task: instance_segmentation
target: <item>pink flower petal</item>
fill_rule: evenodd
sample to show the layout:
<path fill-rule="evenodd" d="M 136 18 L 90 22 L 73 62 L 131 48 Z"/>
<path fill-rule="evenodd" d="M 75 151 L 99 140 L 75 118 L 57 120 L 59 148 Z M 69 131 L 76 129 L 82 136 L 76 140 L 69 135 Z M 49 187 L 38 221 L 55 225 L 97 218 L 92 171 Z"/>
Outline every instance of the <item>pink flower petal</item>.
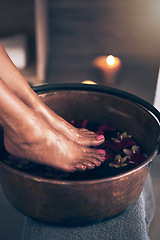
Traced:
<path fill-rule="evenodd" d="M 88 122 L 88 120 L 86 119 L 84 120 L 83 120 L 82 124 L 82 128 L 86 128 L 86 126 Z"/>

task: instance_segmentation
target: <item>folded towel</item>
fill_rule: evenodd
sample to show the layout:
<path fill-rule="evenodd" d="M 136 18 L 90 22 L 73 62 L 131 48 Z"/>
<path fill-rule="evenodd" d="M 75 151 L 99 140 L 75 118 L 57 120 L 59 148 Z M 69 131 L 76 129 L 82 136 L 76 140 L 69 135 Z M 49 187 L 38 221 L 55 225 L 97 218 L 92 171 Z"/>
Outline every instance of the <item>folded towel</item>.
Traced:
<path fill-rule="evenodd" d="M 23 234 L 23 240 L 83 240 L 98 240 L 96 239 L 104 240 L 129 240 L 127 239 L 134 240 L 149 240 L 147 233 L 150 223 L 153 217 L 155 208 L 155 204 L 153 195 L 152 190 L 152 186 L 150 176 L 148 176 L 143 190 L 140 196 L 137 201 L 130 206 L 125 212 L 118 216 L 102 222 L 91 225 L 76 227 L 62 227 L 44 224 L 28 218 L 26 218 Z"/>

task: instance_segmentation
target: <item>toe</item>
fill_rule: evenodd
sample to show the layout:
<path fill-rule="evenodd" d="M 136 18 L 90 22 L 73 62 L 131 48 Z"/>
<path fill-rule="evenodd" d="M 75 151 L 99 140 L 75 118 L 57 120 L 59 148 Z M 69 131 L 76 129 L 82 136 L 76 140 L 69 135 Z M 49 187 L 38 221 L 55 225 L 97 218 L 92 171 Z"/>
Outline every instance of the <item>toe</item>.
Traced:
<path fill-rule="evenodd" d="M 104 162 L 105 158 L 105 151 L 101 149 L 97 149 L 99 150 L 92 148 L 83 148 L 83 150 L 87 156 L 97 160 L 101 162 Z"/>
<path fill-rule="evenodd" d="M 100 155 L 101 156 L 105 156 L 105 150 L 101 149 L 97 149 L 97 151 Z"/>
<path fill-rule="evenodd" d="M 87 160 L 84 160 L 83 163 L 86 167 L 88 170 L 96 168 L 95 167 L 95 163 L 94 165 L 91 161 Z"/>
<path fill-rule="evenodd" d="M 99 167 L 100 166 L 102 162 L 96 158 L 92 157 L 91 157 L 87 160 L 90 161 L 93 166 L 95 167 Z"/>
<path fill-rule="evenodd" d="M 97 135 L 95 133 L 86 129 L 80 129 L 80 133 L 84 134 L 88 136 L 92 136 L 95 137 Z"/>
<path fill-rule="evenodd" d="M 86 166 L 81 163 L 77 163 L 75 166 L 75 170 L 80 171 L 85 171 L 87 168 L 87 166 Z"/>

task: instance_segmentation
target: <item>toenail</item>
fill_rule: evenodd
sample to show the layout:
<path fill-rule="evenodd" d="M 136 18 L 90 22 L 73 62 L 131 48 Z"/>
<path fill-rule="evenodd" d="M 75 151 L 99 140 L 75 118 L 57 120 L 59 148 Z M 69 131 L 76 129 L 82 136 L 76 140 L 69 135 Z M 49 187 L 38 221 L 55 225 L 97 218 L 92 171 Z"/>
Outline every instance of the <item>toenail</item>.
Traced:
<path fill-rule="evenodd" d="M 99 149 L 97 151 L 98 153 L 103 155 L 105 152 L 105 150 Z"/>
<path fill-rule="evenodd" d="M 93 165 L 92 163 L 92 167 L 95 167 L 94 163 Z"/>
<path fill-rule="evenodd" d="M 102 163 L 99 161 L 96 162 L 100 165 Z"/>
<path fill-rule="evenodd" d="M 95 138 L 97 138 L 97 140 L 101 140 L 104 139 L 104 135 L 99 135 Z"/>
<path fill-rule="evenodd" d="M 87 167 L 85 166 L 83 166 L 83 167 L 85 171 Z"/>
<path fill-rule="evenodd" d="M 105 160 L 105 157 L 100 157 L 104 160 Z"/>

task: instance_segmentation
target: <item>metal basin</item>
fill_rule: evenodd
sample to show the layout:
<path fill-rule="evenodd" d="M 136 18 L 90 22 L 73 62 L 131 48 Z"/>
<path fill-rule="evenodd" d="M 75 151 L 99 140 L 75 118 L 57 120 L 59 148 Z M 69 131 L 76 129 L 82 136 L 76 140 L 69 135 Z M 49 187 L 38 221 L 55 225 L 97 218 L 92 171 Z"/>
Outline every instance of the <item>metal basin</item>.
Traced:
<path fill-rule="evenodd" d="M 149 169 L 150 163 L 157 154 L 159 149 L 160 141 L 160 128 L 159 124 L 160 116 L 159 112 L 151 105 L 143 100 L 131 94 L 116 89 L 99 86 L 95 86 L 79 84 L 61 84 L 59 85 L 46 85 L 34 88 L 44 102 L 52 109 L 68 121 L 75 120 L 80 120 L 87 119 L 101 124 L 107 120 L 111 122 L 116 128 L 124 130 L 131 134 L 134 138 L 137 141 L 147 150 L 149 157 L 143 164 L 139 165 L 131 170 L 113 177 L 107 177 L 103 179 L 99 179 L 83 181 L 68 181 L 48 179 L 34 176 L 21 172 L 6 165 L 0 161 L 0 179 L 3 190 L 10 204 L 20 212 L 25 215 L 44 222 L 55 224 L 72 226 L 92 223 L 103 220 L 121 213 L 129 207 L 139 196 L 143 188 Z M 3 135 L 2 131 L 0 136 L 1 142 L 1 152 L 3 152 Z"/>

